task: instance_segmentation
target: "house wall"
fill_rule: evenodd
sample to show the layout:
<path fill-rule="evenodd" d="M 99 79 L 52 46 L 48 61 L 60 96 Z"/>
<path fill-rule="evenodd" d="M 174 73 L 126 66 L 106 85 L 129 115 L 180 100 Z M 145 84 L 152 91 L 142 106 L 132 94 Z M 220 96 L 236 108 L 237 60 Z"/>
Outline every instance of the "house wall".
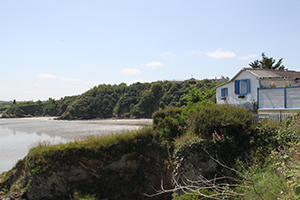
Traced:
<path fill-rule="evenodd" d="M 217 104 L 236 105 L 238 106 L 251 105 L 255 102 L 257 102 L 257 88 L 259 88 L 259 81 L 255 76 L 250 73 L 246 71 L 243 71 L 234 79 L 227 83 L 221 86 L 216 89 L 216 98 Z M 235 80 L 242 80 L 244 79 L 249 79 L 250 81 L 250 90 L 248 94 L 243 96 L 245 97 L 243 98 L 239 98 L 239 95 L 235 94 Z M 226 98 L 226 100 L 222 100 L 221 92 L 222 88 L 228 88 L 228 95 Z"/>

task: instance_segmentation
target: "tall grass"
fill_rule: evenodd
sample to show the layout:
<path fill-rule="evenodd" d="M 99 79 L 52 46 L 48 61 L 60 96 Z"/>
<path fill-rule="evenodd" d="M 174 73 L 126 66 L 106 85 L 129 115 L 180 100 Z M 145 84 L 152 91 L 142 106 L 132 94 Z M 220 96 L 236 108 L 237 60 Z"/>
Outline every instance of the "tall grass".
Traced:
<path fill-rule="evenodd" d="M 36 171 L 41 172 L 46 171 L 48 168 L 53 167 L 53 163 L 57 161 L 61 161 L 68 162 L 72 163 L 79 159 L 80 156 L 84 156 L 90 158 L 99 158 L 99 156 L 104 156 L 109 154 L 117 156 L 120 156 L 125 153 L 139 149 L 142 149 L 144 145 L 153 140 L 157 137 L 157 133 L 150 128 L 146 127 L 139 130 L 132 131 L 128 131 L 117 134 L 89 137 L 83 140 L 77 140 L 64 144 L 52 145 L 49 143 L 40 143 L 35 147 L 31 149 L 26 157 L 25 156 L 26 165 Z"/>

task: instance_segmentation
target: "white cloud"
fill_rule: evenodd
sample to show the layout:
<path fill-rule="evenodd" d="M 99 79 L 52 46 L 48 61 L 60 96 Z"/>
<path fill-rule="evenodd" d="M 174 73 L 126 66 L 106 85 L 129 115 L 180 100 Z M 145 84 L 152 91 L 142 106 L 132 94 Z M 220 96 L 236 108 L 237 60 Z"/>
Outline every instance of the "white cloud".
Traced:
<path fill-rule="evenodd" d="M 171 54 L 171 52 L 167 52 L 159 54 L 159 56 L 162 56 Z"/>
<path fill-rule="evenodd" d="M 173 55 L 170 55 L 169 59 L 174 59 L 176 57 L 175 54 L 171 54 Z"/>
<path fill-rule="evenodd" d="M 127 68 L 120 70 L 120 73 L 124 75 L 138 75 L 142 73 L 143 73 L 143 72 L 137 69 L 132 69 Z"/>
<path fill-rule="evenodd" d="M 236 54 L 232 52 L 228 51 L 223 51 L 220 49 L 219 49 L 214 52 L 209 52 L 205 54 L 211 57 L 219 59 L 220 58 L 232 58 L 236 56 Z"/>
<path fill-rule="evenodd" d="M 38 73 L 38 78 L 48 80 L 53 80 L 57 78 L 57 76 L 51 74 L 41 73 L 39 75 Z"/>
<path fill-rule="evenodd" d="M 160 62 L 156 61 L 152 61 L 152 62 L 146 64 L 147 67 L 152 67 L 150 68 L 155 69 L 159 67 L 162 67 L 164 65 Z"/>
<path fill-rule="evenodd" d="M 241 59 L 249 59 L 254 58 L 258 56 L 258 54 L 249 54 L 249 55 L 242 57 L 239 58 Z"/>
<path fill-rule="evenodd" d="M 201 53 L 201 51 L 198 51 L 194 50 L 192 51 L 186 52 L 187 55 L 195 55 Z"/>
<path fill-rule="evenodd" d="M 82 82 L 80 81 L 82 80 L 73 78 L 65 77 L 59 77 L 60 80 L 64 82 Z"/>

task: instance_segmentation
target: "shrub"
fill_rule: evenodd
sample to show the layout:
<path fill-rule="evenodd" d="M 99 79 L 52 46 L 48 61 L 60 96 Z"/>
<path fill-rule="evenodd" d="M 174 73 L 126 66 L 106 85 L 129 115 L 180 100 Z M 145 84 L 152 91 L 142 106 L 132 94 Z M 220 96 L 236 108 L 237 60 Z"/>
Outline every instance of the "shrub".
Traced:
<path fill-rule="evenodd" d="M 177 137 L 181 135 L 185 132 L 186 126 L 186 118 L 182 115 L 181 114 L 183 110 L 183 108 L 173 107 L 169 107 L 168 109 L 161 111 L 157 111 L 153 114 L 152 119 L 153 117 L 153 125 L 154 129 L 158 129 L 160 130 L 161 138 L 165 140 L 169 143 L 170 143 Z"/>
<path fill-rule="evenodd" d="M 189 132 L 199 135 L 203 136 L 207 139 L 213 139 L 213 134 L 215 131 L 220 135 L 224 135 L 232 138 L 235 142 L 240 143 L 244 143 L 249 140 L 250 135 L 253 131 L 253 127 L 254 117 L 252 113 L 242 108 L 235 107 L 223 105 L 218 105 L 214 104 L 212 105 L 204 106 L 200 109 L 195 110 L 195 111 L 190 113 L 188 121 L 187 120 Z"/>
<path fill-rule="evenodd" d="M 271 150 L 277 147 L 278 145 L 278 140 L 276 139 L 278 134 L 278 131 L 283 124 L 280 122 L 270 119 L 265 119 L 259 122 L 258 122 L 257 126 L 255 129 L 255 133 L 253 139 L 253 147 L 257 148 L 262 147 L 266 148 L 270 150 Z"/>
<path fill-rule="evenodd" d="M 178 138 L 174 141 L 174 153 L 173 153 L 175 157 L 183 157 L 187 155 L 188 153 L 192 153 L 199 152 L 204 147 L 203 144 L 204 140 L 194 135 L 186 134 Z"/>

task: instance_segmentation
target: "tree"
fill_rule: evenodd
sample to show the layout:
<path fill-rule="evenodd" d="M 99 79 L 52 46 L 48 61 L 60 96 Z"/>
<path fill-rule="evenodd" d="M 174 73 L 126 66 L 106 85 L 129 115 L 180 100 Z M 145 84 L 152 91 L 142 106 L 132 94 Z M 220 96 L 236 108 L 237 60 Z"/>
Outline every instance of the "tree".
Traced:
<path fill-rule="evenodd" d="M 280 70 L 284 70 L 285 68 L 285 67 L 282 63 L 283 58 L 280 58 L 278 62 L 275 65 L 276 60 L 272 57 L 268 58 L 269 57 L 265 56 L 265 53 L 262 53 L 262 58 L 259 62 L 259 60 L 255 60 L 255 61 L 250 63 L 249 65 L 253 68 L 270 69 Z"/>

